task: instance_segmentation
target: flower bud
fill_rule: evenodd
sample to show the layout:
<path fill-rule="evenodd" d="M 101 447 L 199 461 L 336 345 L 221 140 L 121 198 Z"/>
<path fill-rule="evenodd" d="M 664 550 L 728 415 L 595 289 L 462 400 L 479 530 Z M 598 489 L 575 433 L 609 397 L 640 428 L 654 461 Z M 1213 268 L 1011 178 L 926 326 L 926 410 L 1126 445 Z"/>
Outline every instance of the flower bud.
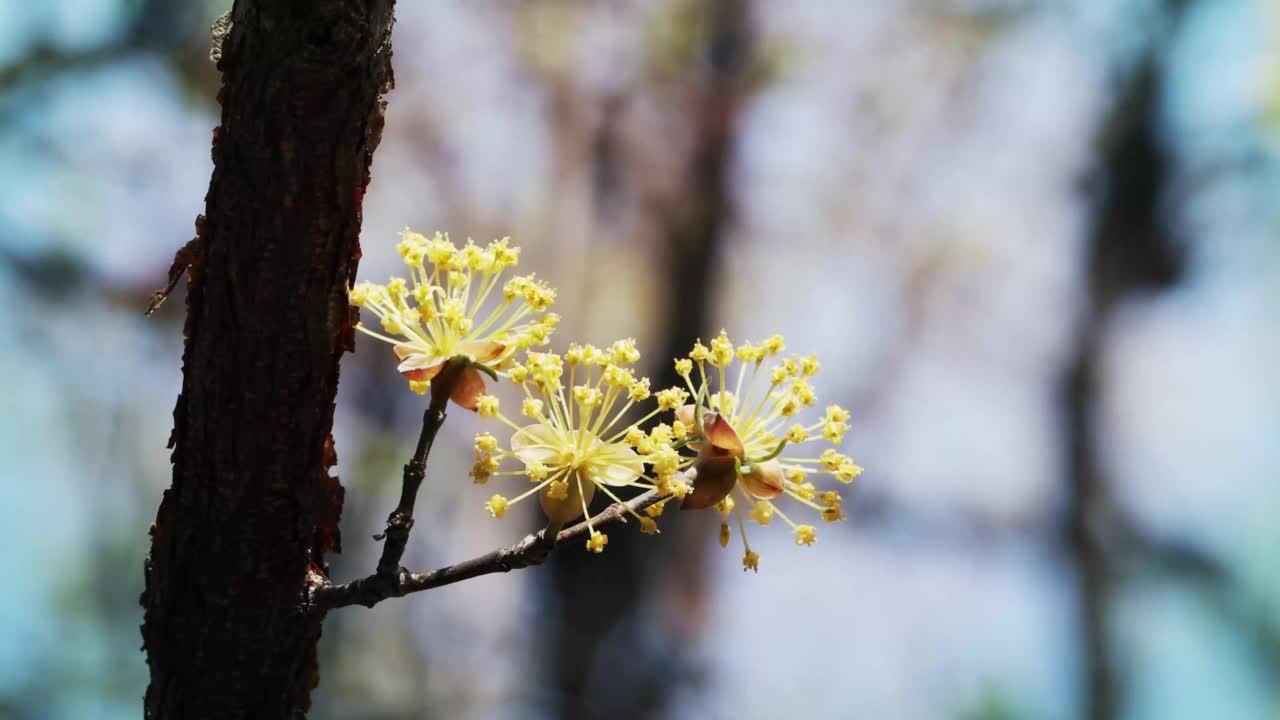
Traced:
<path fill-rule="evenodd" d="M 702 433 L 701 428 L 696 426 L 695 419 L 695 407 L 691 403 L 680 407 L 675 412 L 675 419 L 683 424 L 686 428 L 690 428 L 690 434 L 694 437 L 701 437 Z"/>

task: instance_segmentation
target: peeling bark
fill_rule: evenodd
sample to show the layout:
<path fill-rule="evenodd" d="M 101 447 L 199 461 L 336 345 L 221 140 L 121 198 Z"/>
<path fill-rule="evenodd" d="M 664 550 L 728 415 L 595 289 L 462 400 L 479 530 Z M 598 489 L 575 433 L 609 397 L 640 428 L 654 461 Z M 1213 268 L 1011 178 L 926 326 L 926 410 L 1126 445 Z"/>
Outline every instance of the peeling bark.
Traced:
<path fill-rule="evenodd" d="M 307 608 L 308 587 L 326 576 L 325 552 L 338 552 L 343 487 L 328 471 L 336 460 L 330 434 L 341 353 L 351 349 L 353 318 L 345 293 L 358 265 L 362 201 L 383 122 L 384 94 L 392 85 L 390 38 L 394 0 L 236 0 L 220 53 L 222 123 L 213 136 L 214 169 L 194 249 L 184 260 L 189 269 L 182 392 L 174 409 L 173 480 L 158 509 L 145 571 L 143 639 L 152 678 L 145 699 L 146 718 L 291 718 L 304 716 L 318 678 L 316 651 L 322 615 Z"/>

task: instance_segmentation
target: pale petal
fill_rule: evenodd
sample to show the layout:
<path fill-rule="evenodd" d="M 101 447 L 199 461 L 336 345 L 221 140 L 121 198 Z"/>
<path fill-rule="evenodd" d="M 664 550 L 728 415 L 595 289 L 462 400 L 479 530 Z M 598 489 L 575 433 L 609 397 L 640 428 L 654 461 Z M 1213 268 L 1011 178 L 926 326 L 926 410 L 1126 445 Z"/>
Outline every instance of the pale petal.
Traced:
<path fill-rule="evenodd" d="M 582 516 L 585 496 L 585 504 L 589 506 L 596 490 L 595 484 L 585 480 L 579 481 L 575 472 L 568 477 L 568 494 L 562 501 L 549 498 L 550 484 L 539 493 L 540 503 L 545 515 L 552 524 L 566 524 Z"/>
<path fill-rule="evenodd" d="M 443 366 L 444 360 L 434 355 L 414 350 L 401 350 L 407 346 L 398 345 L 394 348 L 397 355 L 402 361 L 397 368 L 399 372 L 410 380 L 417 381 L 426 381 L 431 379 L 439 373 Z"/>
<path fill-rule="evenodd" d="M 476 362 L 487 364 L 499 357 L 506 351 L 506 346 L 500 343 L 489 341 L 470 341 L 460 344 L 459 349 L 460 353 L 472 356 Z"/>
<path fill-rule="evenodd" d="M 620 443 L 599 444 L 591 450 L 591 469 L 593 479 L 605 485 L 624 486 L 632 484 L 644 471 L 644 459 L 626 444 Z"/>
<path fill-rule="evenodd" d="M 537 462 L 550 466 L 558 464 L 561 453 L 559 449 L 563 443 L 554 429 L 547 425 L 539 423 L 525 427 L 514 434 L 511 441 L 512 450 L 518 459 L 527 464 Z"/>

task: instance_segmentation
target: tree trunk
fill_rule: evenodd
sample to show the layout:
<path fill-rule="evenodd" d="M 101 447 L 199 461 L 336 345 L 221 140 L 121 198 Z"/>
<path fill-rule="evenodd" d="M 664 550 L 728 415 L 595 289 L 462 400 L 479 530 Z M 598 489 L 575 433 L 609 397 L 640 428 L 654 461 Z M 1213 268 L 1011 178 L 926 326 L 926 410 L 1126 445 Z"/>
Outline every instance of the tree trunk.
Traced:
<path fill-rule="evenodd" d="M 143 639 L 152 678 L 145 699 L 146 718 L 291 718 L 304 716 L 318 676 L 316 649 L 322 616 L 307 607 L 308 585 L 327 571 L 324 553 L 337 550 L 343 487 L 328 471 L 335 461 L 330 433 L 341 353 L 351 349 L 353 318 L 345 295 L 358 263 L 362 200 L 383 122 L 383 93 L 391 86 L 390 39 L 394 0 L 236 0 L 215 55 L 222 75 L 221 124 L 213 136 L 214 169 L 197 235 L 179 261 L 189 267 L 183 385 L 174 413 L 172 483 L 159 506 L 145 571 Z"/>
<path fill-rule="evenodd" d="M 1113 720 L 1124 715 L 1126 689 L 1113 638 L 1111 607 L 1117 588 L 1117 538 L 1131 523 L 1115 503 L 1105 473 L 1094 417 L 1103 398 L 1100 371 L 1105 352 L 1104 335 L 1122 302 L 1138 294 L 1167 289 L 1180 280 L 1185 262 L 1170 235 L 1160 208 L 1169 181 L 1169 159 L 1157 133 L 1162 47 L 1148 48 L 1103 128 L 1099 185 L 1102 194 L 1087 247 L 1085 307 L 1075 354 L 1066 369 L 1061 388 L 1064 403 L 1067 471 L 1065 541 L 1076 571 L 1080 645 L 1078 649 L 1083 699 L 1081 716 L 1093 720 Z M 1182 10 L 1175 4 L 1165 8 L 1174 29 L 1178 26 Z"/>

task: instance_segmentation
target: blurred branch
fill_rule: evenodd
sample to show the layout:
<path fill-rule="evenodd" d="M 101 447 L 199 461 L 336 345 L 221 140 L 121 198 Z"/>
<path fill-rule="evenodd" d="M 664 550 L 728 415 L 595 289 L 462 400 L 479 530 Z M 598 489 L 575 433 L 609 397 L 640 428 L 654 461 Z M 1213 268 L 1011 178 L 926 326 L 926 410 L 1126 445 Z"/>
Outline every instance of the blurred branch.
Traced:
<path fill-rule="evenodd" d="M 650 490 L 624 503 L 615 503 L 592 518 L 560 532 L 549 543 L 545 530 L 529 534 L 516 543 L 459 563 L 428 572 L 412 573 L 400 568 L 393 582 L 387 582 L 385 577 L 377 573 L 346 584 L 327 584 L 313 589 L 312 606 L 322 611 L 358 604 L 371 607 L 386 599 L 432 589 L 489 574 L 506 572 L 541 565 L 555 548 L 569 542 L 585 538 L 589 532 L 627 523 L 626 516 L 651 506 L 661 499 L 656 490 Z"/>
<path fill-rule="evenodd" d="M 22 252 L 0 243 L 0 269 L 8 272 L 12 279 L 26 289 L 39 295 L 42 299 L 53 301 L 64 299 L 83 287 L 91 280 L 91 272 L 83 258 L 55 246 L 31 252 Z M 0 228 L 1 233 L 8 228 Z"/>
<path fill-rule="evenodd" d="M 1067 504 L 1061 532 L 1077 574 L 1085 718 L 1111 720 L 1121 715 L 1125 690 L 1111 633 L 1110 603 L 1116 592 L 1119 554 L 1117 539 L 1122 529 L 1134 526 L 1111 494 L 1094 421 L 1095 413 L 1104 400 L 1101 376 L 1107 331 L 1120 302 L 1138 294 L 1166 289 L 1181 279 L 1183 260 L 1159 211 L 1168 186 L 1169 156 L 1157 134 L 1164 42 L 1151 42 L 1102 128 L 1100 140 L 1099 197 L 1097 213 L 1087 247 L 1087 297 L 1074 356 L 1066 369 L 1061 386 L 1067 444 Z M 1177 29 L 1183 3 L 1167 2 L 1164 8 L 1170 35 Z"/>
<path fill-rule="evenodd" d="M 36 39 L 12 62 L 0 65 L 0 95 L 26 87 L 38 87 L 61 74 L 107 67 L 126 61 L 156 59 L 164 61 L 201 100 L 218 89 L 219 78 L 207 51 L 200 46 L 205 36 L 199 19 L 210 11 L 194 3 L 176 3 L 169 0 L 138 0 L 132 9 L 124 11 L 130 15 L 117 32 L 97 44 L 81 47 L 68 47 L 43 39 Z"/>
<path fill-rule="evenodd" d="M 91 67 L 118 60 L 127 55 L 143 50 L 142 46 L 126 38 L 126 41 L 80 50 L 66 50 L 50 45 L 37 45 L 16 62 L 0 68 L 0 94 L 29 80 L 37 79 L 43 75 L 50 74 L 87 67 Z"/>

